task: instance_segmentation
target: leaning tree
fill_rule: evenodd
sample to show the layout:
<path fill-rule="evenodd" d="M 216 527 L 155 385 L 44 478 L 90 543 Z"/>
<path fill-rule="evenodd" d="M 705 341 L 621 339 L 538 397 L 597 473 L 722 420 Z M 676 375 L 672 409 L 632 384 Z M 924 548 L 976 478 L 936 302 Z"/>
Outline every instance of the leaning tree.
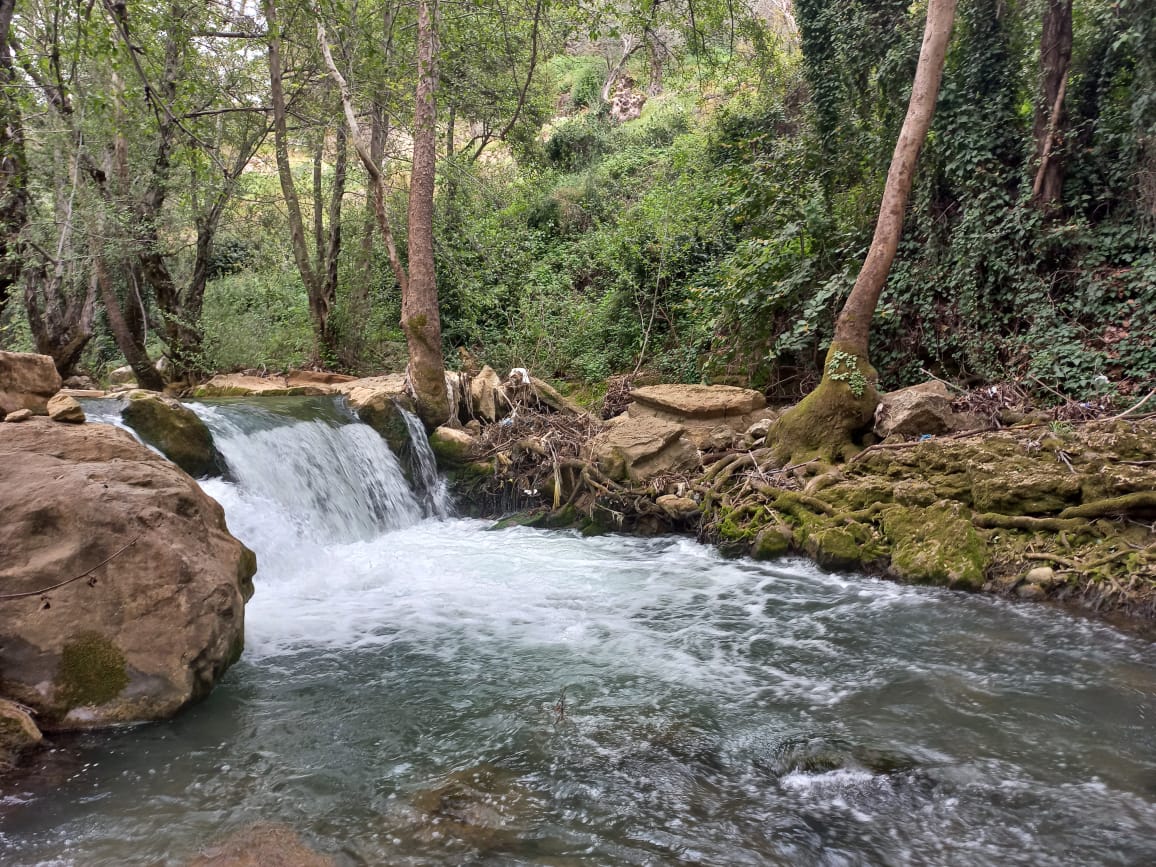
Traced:
<path fill-rule="evenodd" d="M 775 457 L 784 460 L 816 455 L 831 458 L 843 456 L 854 447 L 853 436 L 870 423 L 877 405 L 876 373 L 868 358 L 871 320 L 897 251 L 919 152 L 927 134 L 933 116 L 958 0 L 929 0 L 923 39 L 908 108 L 891 160 L 873 240 L 855 283 L 837 319 L 835 333 L 826 358 L 822 379 L 816 389 L 777 421 L 767 440 L 774 443 Z"/>

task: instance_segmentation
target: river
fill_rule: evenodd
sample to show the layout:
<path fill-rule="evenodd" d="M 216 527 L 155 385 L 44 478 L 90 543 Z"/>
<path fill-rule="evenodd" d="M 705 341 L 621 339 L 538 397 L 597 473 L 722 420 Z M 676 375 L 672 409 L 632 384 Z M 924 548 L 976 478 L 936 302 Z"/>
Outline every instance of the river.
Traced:
<path fill-rule="evenodd" d="M 449 517 L 443 493 L 426 482 L 415 495 L 383 440 L 323 402 L 199 405 L 232 469 L 232 480 L 202 483 L 224 505 L 231 530 L 258 553 L 257 593 L 246 608 L 246 653 L 207 700 L 165 723 L 57 738 L 40 769 L 0 783 L 0 863 L 7 865 L 177 865 L 220 837 L 260 822 L 287 825 L 343 865 L 1047 865 L 1156 863 L 1156 648 L 1146 640 L 1051 608 L 822 572 L 805 562 L 728 560 L 686 538 L 599 537 L 519 528 L 491 531 L 485 522 Z"/>

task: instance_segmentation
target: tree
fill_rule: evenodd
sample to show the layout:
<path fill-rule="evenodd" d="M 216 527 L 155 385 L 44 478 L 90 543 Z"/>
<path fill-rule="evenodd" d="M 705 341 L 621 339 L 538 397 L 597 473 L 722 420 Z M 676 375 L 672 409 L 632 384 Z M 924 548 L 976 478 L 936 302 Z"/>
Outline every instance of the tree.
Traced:
<path fill-rule="evenodd" d="M 853 436 L 872 420 L 877 403 L 876 374 L 869 361 L 870 323 L 897 251 L 919 152 L 927 134 L 933 116 L 958 0 L 929 0 L 922 44 L 908 108 L 889 167 L 879 215 L 871 245 L 853 287 L 839 315 L 819 386 L 778 420 L 769 436 L 778 458 L 788 460 L 810 452 L 835 457 L 853 448 Z"/>
<path fill-rule="evenodd" d="M 1061 205 L 1064 169 L 1063 162 L 1056 152 L 1056 146 L 1061 134 L 1064 113 L 1063 108 L 1072 54 L 1073 31 L 1072 18 L 1072 0 L 1047 0 L 1042 23 L 1040 45 L 1040 64 L 1042 76 L 1042 102 L 1037 106 L 1034 124 L 1038 164 L 1032 192 L 1033 201 L 1046 209 L 1055 209 Z"/>

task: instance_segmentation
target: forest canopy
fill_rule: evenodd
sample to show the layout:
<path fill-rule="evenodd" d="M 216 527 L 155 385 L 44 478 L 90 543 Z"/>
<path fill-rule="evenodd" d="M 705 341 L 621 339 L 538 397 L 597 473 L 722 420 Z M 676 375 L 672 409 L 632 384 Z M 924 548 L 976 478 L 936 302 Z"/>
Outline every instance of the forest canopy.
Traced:
<path fill-rule="evenodd" d="M 748 384 L 787 400 L 817 384 L 836 320 L 871 242 L 886 175 L 912 85 L 928 3 L 760 0 L 750 5 L 682 0 L 575 3 L 553 0 L 398 2 L 394 0 L 0 0 L 0 348 L 50 353 L 62 375 L 103 376 L 128 362 L 143 386 L 164 384 L 154 362 L 167 358 L 165 378 L 189 381 L 216 371 L 313 365 L 356 373 L 401 369 L 420 340 L 452 366 L 475 360 L 590 384 L 641 371 L 672 381 Z M 1053 400 L 1148 391 L 1156 371 L 1156 18 L 1143 0 L 959 0 L 932 125 L 922 148 L 895 258 L 872 323 L 870 357 L 887 389 L 935 376 L 967 384 L 1012 381 Z M 428 233 L 440 335 L 414 337 L 429 311 L 403 319 L 402 285 L 422 274 L 423 235 Z M 427 219 L 413 213 L 428 161 L 432 182 Z M 422 81 L 432 85 L 430 114 L 420 110 Z"/>

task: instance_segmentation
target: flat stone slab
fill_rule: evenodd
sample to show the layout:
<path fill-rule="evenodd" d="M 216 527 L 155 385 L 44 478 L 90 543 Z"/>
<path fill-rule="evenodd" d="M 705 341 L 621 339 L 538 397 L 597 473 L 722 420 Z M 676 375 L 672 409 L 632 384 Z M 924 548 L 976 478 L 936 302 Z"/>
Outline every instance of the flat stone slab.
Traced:
<path fill-rule="evenodd" d="M 742 416 L 766 407 L 765 397 L 758 391 L 723 385 L 700 385 L 666 384 L 639 388 L 632 391 L 631 396 L 636 402 L 654 410 L 685 418 L 720 418 L 732 416 Z"/>

